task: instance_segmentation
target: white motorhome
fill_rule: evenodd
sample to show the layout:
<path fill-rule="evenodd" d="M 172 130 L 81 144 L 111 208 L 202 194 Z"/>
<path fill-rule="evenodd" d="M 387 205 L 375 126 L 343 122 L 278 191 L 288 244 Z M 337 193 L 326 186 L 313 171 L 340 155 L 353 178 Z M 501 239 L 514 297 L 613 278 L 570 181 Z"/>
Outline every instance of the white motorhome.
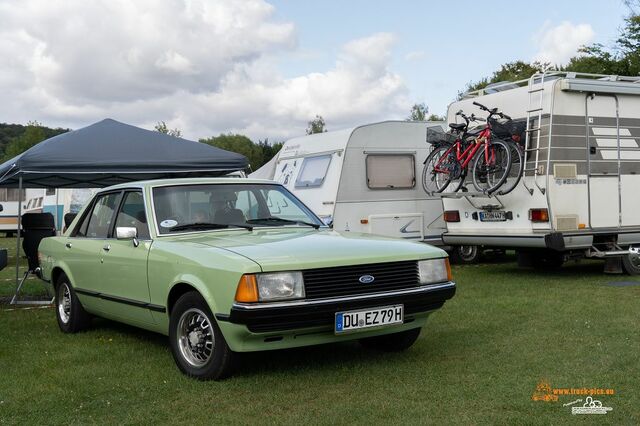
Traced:
<path fill-rule="evenodd" d="M 45 189 L 22 189 L 22 195 L 18 188 L 0 188 L 0 232 L 4 232 L 9 236 L 17 231 L 18 222 L 19 202 L 22 202 L 22 213 L 35 212 L 42 212 L 43 202 L 45 195 Z"/>
<path fill-rule="evenodd" d="M 419 175 L 430 148 L 426 142 L 427 127 L 442 126 L 441 122 L 386 121 L 361 126 L 351 129 L 321 133 L 291 139 L 285 142 L 280 152 L 268 163 L 249 177 L 269 179 L 282 183 L 326 222 L 332 223 L 335 230 L 370 233 L 441 244 L 441 235 L 445 228 L 442 218 L 442 204 L 440 198 L 427 196 L 419 183 Z"/>
<path fill-rule="evenodd" d="M 497 108 L 516 119 L 527 123 L 524 172 L 517 188 L 505 195 L 464 192 L 442 195 L 448 229 L 443 236 L 444 243 L 518 249 L 521 263 L 560 264 L 571 256 L 582 256 L 613 259 L 606 264 L 608 269 L 623 269 L 629 273 L 640 273 L 640 264 L 634 256 L 628 256 L 630 248 L 640 243 L 640 122 L 640 78 L 559 72 L 546 72 L 521 82 L 498 84 L 480 91 L 467 94 L 449 106 L 447 119 L 450 123 L 455 121 L 457 111 L 462 110 L 467 114 L 485 115 L 473 102 L 478 102 L 490 108 Z"/>

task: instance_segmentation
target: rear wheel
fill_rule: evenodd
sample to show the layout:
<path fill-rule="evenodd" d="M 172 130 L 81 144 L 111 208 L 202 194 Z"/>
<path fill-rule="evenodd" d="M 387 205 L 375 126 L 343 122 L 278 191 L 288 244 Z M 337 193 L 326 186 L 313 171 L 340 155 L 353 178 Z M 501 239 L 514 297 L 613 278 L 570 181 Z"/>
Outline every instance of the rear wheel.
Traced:
<path fill-rule="evenodd" d="M 402 332 L 391 334 L 360 339 L 359 341 L 361 345 L 367 348 L 387 352 L 398 352 L 406 350 L 413 345 L 419 336 L 422 328 L 414 328 L 416 329 L 407 330 Z"/>
<path fill-rule="evenodd" d="M 509 174 L 511 159 L 510 149 L 505 142 L 498 140 L 492 140 L 488 148 L 484 146 L 481 147 L 473 160 L 472 170 L 471 168 L 473 184 L 477 191 L 481 192 L 490 193 L 496 191 L 504 182 Z"/>
<path fill-rule="evenodd" d="M 236 355 L 229 347 L 212 314 L 206 302 L 199 293 L 193 291 L 185 294 L 178 299 L 171 313 L 169 328 L 169 336 L 172 353 L 177 366 L 186 375 L 202 380 L 221 380 L 231 375 L 234 367 Z"/>
<path fill-rule="evenodd" d="M 624 271 L 627 275 L 640 275 L 640 257 L 634 256 L 623 256 L 622 259 L 622 267 Z"/>
<path fill-rule="evenodd" d="M 88 328 L 91 322 L 91 317 L 83 308 L 68 278 L 65 274 L 61 274 L 56 283 L 55 304 L 57 321 L 61 331 L 65 333 L 74 333 L 82 331 Z"/>
<path fill-rule="evenodd" d="M 451 259 L 454 263 L 461 264 L 471 264 L 478 263 L 481 255 L 481 251 L 478 246 L 472 245 L 463 245 L 459 246 L 455 246 L 451 253 Z"/>
<path fill-rule="evenodd" d="M 505 195 L 511 192 L 516 188 L 522 177 L 524 169 L 524 157 L 522 148 L 518 143 L 511 141 L 505 141 L 510 150 L 511 157 L 510 164 L 510 168 L 506 178 L 502 185 L 497 191 L 497 195 Z"/>
<path fill-rule="evenodd" d="M 444 172 L 435 170 L 437 165 L 440 168 L 446 167 L 447 159 L 440 161 L 447 154 L 451 147 L 448 145 L 442 145 L 434 148 L 427 158 L 423 167 L 422 184 L 424 189 L 427 194 L 439 193 L 445 190 L 445 188 L 450 184 L 450 174 Z"/>

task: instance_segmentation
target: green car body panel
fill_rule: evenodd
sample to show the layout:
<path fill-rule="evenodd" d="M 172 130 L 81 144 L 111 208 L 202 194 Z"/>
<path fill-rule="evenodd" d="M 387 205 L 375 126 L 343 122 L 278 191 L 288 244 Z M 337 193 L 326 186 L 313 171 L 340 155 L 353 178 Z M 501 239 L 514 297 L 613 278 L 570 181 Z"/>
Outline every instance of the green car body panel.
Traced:
<path fill-rule="evenodd" d="M 230 348 L 235 351 L 257 351 L 327 343 L 392 333 L 423 326 L 433 309 L 413 314 L 409 323 L 347 334 L 335 334 L 333 329 L 325 326 L 281 331 L 251 332 L 246 325 L 229 322 L 228 318 L 233 306 L 238 283 L 244 274 L 281 271 L 295 271 L 318 268 L 442 258 L 447 256 L 443 250 L 421 243 L 362 234 L 336 232 L 327 227 L 316 229 L 304 225 L 256 227 L 252 230 L 233 228 L 182 233 L 174 235 L 159 234 L 152 204 L 152 189 L 157 186 L 211 184 L 257 184 L 274 183 L 248 179 L 209 178 L 150 181 L 119 185 L 102 190 L 97 193 L 129 189 L 143 192 L 150 234 L 148 239 L 141 239 L 136 247 L 130 240 L 71 237 L 71 233 L 83 216 L 90 203 L 79 213 L 64 235 L 44 239 L 38 247 L 43 279 L 54 283 L 61 272 L 66 274 L 84 308 L 91 313 L 168 335 L 170 310 L 177 294 L 190 289 L 196 290 L 207 302 Z M 455 284 L 444 283 L 455 292 Z"/>

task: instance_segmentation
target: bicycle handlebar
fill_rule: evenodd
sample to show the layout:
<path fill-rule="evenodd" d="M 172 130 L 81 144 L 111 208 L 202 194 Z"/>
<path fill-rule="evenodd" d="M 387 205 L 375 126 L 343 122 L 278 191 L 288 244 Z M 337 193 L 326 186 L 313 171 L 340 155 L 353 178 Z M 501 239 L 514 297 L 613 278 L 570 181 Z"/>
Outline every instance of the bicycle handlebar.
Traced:
<path fill-rule="evenodd" d="M 499 112 L 497 108 L 490 109 L 487 107 L 473 100 L 473 104 L 477 106 L 482 110 L 489 112 L 489 118 L 494 115 L 497 115 L 504 119 L 511 120 L 512 118 L 506 114 Z"/>

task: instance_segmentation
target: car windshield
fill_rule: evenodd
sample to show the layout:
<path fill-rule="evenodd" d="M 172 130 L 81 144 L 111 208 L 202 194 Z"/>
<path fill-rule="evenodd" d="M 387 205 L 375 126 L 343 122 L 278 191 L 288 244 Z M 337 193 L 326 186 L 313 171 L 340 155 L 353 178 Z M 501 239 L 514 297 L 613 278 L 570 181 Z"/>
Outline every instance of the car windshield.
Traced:
<path fill-rule="evenodd" d="M 316 228 L 323 226 L 323 222 L 287 190 L 280 185 L 270 184 L 233 184 L 201 184 L 153 187 L 154 210 L 160 234 L 201 231 L 216 229 L 228 229 L 236 227 L 250 230 L 254 227 L 273 226 L 308 226 Z"/>

